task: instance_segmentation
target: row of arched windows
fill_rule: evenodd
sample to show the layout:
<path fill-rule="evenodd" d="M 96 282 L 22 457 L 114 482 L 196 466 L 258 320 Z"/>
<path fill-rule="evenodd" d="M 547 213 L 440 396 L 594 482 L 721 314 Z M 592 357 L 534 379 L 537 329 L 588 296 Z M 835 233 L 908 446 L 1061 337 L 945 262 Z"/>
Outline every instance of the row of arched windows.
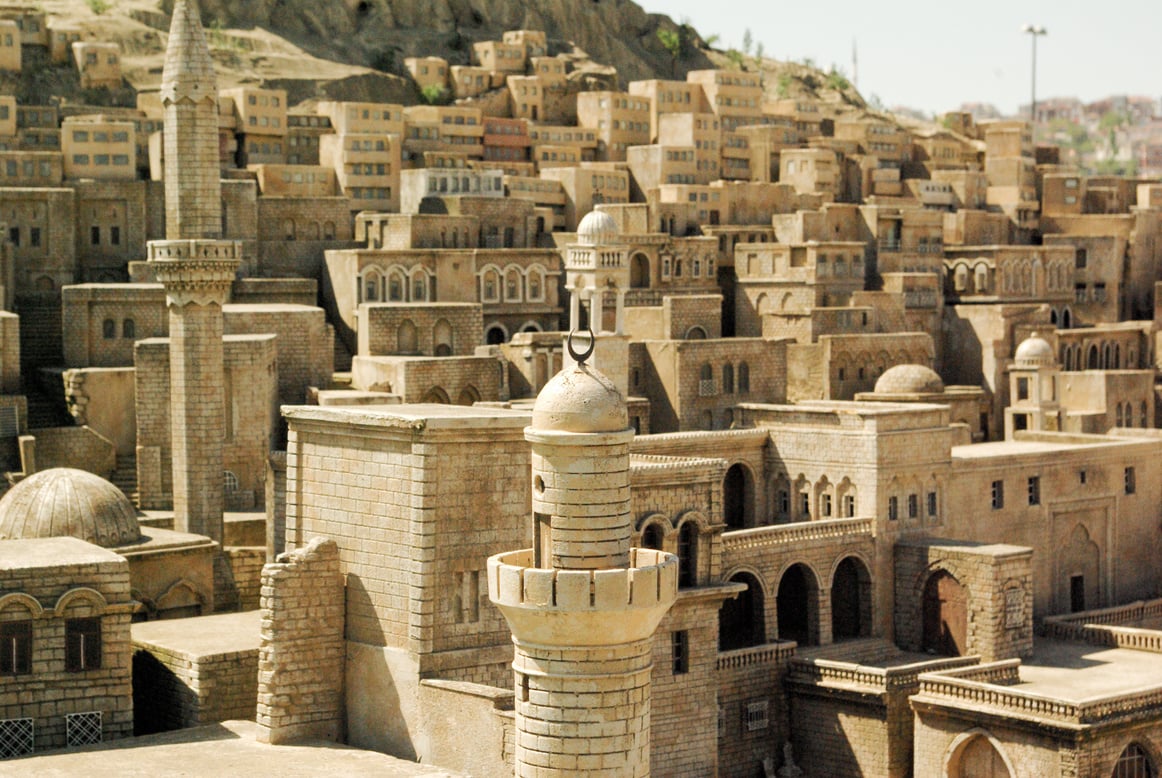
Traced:
<path fill-rule="evenodd" d="M 1065 371 L 1074 371 L 1104 369 L 1108 370 L 1125 369 L 1137 369 L 1137 355 L 1134 348 L 1128 347 L 1125 363 L 1123 362 L 1120 343 L 1105 342 L 1101 344 L 1092 343 L 1084 347 L 1079 342 L 1062 346 L 1062 360 Z"/>
<path fill-rule="evenodd" d="M 385 270 L 377 266 L 368 266 L 360 272 L 357 294 L 358 302 L 430 302 L 436 300 L 435 277 L 424 267 L 415 267 L 408 271 L 399 266 L 392 266 Z"/>
<path fill-rule="evenodd" d="M 1148 405 L 1146 401 L 1142 401 L 1139 406 L 1139 412 L 1137 418 L 1137 424 L 1135 424 L 1134 404 L 1128 401 L 1123 403 L 1117 403 L 1115 410 L 1117 427 L 1132 427 L 1136 426 L 1144 428 L 1148 427 Z"/>
<path fill-rule="evenodd" d="M 335 240 L 336 230 L 335 223 L 329 220 L 324 222 L 312 221 L 305 221 L 297 222 L 290 217 L 282 220 L 282 234 L 285 241 L 305 240 Z"/>
<path fill-rule="evenodd" d="M 857 489 L 849 478 L 845 477 L 837 483 L 832 481 L 825 475 L 813 483 L 802 473 L 792 483 L 786 473 L 774 477 L 774 518 L 776 523 L 784 523 L 839 518 L 852 518 L 856 515 Z"/>
<path fill-rule="evenodd" d="M 698 569 L 701 526 L 698 514 L 687 514 L 681 518 L 675 526 L 661 514 L 655 514 L 646 518 L 641 525 L 641 547 L 675 553 L 679 560 L 679 588 L 695 587 L 700 582 Z"/>
<path fill-rule="evenodd" d="M 510 265 L 501 270 L 498 266 L 488 265 L 482 268 L 479 273 L 479 300 L 488 303 L 532 301 L 540 302 L 545 300 L 545 270 L 542 266 L 535 264 L 525 268 L 515 265 Z"/>

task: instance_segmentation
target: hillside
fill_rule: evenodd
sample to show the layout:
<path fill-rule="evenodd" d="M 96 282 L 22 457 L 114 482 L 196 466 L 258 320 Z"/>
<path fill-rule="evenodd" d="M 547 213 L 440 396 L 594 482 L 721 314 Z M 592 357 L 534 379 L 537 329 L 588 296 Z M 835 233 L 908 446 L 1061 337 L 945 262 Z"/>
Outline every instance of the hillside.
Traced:
<path fill-rule="evenodd" d="M 608 76 L 608 65 L 616 68 L 622 87 L 629 81 L 647 78 L 681 78 L 692 69 L 740 66 L 726 53 L 708 48 L 698 32 L 661 14 L 650 14 L 629 0 L 246 0 L 199 0 L 222 88 L 244 83 L 286 89 L 292 104 L 306 99 L 324 98 L 414 103 L 419 97 L 402 64 L 405 56 L 439 55 L 453 64 L 468 64 L 475 41 L 499 39 L 504 30 L 526 28 L 546 30 L 552 54 L 568 54 L 575 69 Z M 44 0 L 38 5 L 52 16 L 66 18 L 82 27 L 85 38 L 117 41 L 122 47 L 125 80 L 138 91 L 158 88 L 172 0 Z M 761 64 L 769 99 L 806 95 L 862 107 L 864 101 L 852 90 L 828 90 L 826 75 L 805 67 L 767 59 Z M 68 67 L 26 72 L 19 93 L 24 100 L 43 100 L 48 94 L 79 102 L 126 102 L 125 95 L 79 94 Z M 674 60 L 659 39 L 658 30 L 677 32 L 682 43 L 680 56 Z M 758 65 L 751 57 L 741 64 L 752 70 Z"/>

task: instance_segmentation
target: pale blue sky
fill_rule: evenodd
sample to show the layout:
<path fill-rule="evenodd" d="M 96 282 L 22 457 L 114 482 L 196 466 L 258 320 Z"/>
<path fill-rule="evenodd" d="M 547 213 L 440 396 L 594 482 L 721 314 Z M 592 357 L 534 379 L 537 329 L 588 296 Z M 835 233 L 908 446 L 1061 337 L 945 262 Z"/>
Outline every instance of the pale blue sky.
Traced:
<path fill-rule="evenodd" d="M 756 41 L 762 41 L 767 55 L 781 60 L 810 58 L 825 69 L 833 63 L 851 75 L 852 39 L 858 44 L 859 89 L 865 97 L 876 93 L 886 106 L 903 105 L 930 112 L 951 110 L 968 101 L 990 102 L 1010 114 L 1030 98 L 1031 37 L 1019 31 L 1026 22 L 1047 28 L 1048 35 L 1037 40 L 1037 98 L 1074 95 L 1087 102 L 1113 94 L 1140 94 L 1162 98 L 1162 0 L 980 0 L 951 3 L 946 0 L 799 0 L 795 2 L 740 0 L 638 0 L 647 11 L 668 14 L 677 22 L 685 16 L 703 36 L 720 35 L 719 47 L 741 47 L 745 28 L 750 28 Z"/>

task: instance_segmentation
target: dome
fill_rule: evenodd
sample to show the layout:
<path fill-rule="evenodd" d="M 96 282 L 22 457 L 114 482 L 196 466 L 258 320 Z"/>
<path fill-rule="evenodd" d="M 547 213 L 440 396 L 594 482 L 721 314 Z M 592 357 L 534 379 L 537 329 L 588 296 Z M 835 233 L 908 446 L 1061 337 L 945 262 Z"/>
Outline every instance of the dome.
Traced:
<path fill-rule="evenodd" d="M 1016 349 L 1015 360 L 1017 367 L 1031 368 L 1056 365 L 1056 355 L 1052 346 L 1037 334 L 1033 333 L 1030 337 L 1023 341 Z"/>
<path fill-rule="evenodd" d="M 134 507 L 119 489 L 101 477 L 85 471 L 69 468 L 55 468 L 36 473 L 17 483 L 0 501 L 0 539 L 24 539 L 72 536 L 109 549 L 141 540 L 141 534 Z"/>
<path fill-rule="evenodd" d="M 531 425 L 534 430 L 561 432 L 594 433 L 623 432 L 629 427 L 626 405 L 620 393 L 610 380 L 589 364 L 580 364 L 564 369 L 548 382 L 539 394 L 534 404 Z"/>
<path fill-rule="evenodd" d="M 577 234 L 578 243 L 586 245 L 604 245 L 615 243 L 620 235 L 615 220 L 607 213 L 597 210 L 593 210 L 586 215 L 578 225 Z"/>
<path fill-rule="evenodd" d="M 904 364 L 895 366 L 885 371 L 875 383 L 874 392 L 882 394 L 924 394 L 939 393 L 944 391 L 944 383 L 938 374 L 926 366 L 915 364 Z"/>

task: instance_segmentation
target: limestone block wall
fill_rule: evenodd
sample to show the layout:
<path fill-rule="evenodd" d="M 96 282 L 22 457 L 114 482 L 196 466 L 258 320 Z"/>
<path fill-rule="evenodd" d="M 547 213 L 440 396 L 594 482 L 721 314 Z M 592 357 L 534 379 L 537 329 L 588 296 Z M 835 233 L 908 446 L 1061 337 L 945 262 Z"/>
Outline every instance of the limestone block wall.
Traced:
<path fill-rule="evenodd" d="M 350 201 L 345 197 L 260 197 L 257 201 L 257 243 L 258 275 L 268 277 L 292 276 L 313 278 L 319 275 L 325 250 L 339 247 L 353 240 L 353 223 L 350 211 Z"/>
<path fill-rule="evenodd" d="M 6 677 L 0 692 L 0 719 L 33 718 L 35 751 L 67 746 L 66 715 L 77 713 L 100 712 L 102 738 L 107 740 L 131 736 L 134 720 L 130 663 L 131 651 L 129 623 L 132 611 L 128 563 L 115 554 L 73 538 L 54 538 L 41 540 L 6 540 L 5 557 L 0 574 L 0 590 L 6 593 L 0 604 L 0 621 L 31 620 L 33 650 L 30 673 Z M 75 673 L 65 668 L 66 622 L 72 618 L 100 618 L 101 666 Z M 35 559 L 53 560 L 47 563 L 28 562 Z"/>
<path fill-rule="evenodd" d="M 91 368 L 66 370 L 63 375 L 66 401 L 70 412 L 77 424 L 86 425 L 112 442 L 119 457 L 133 457 L 135 452 L 136 436 L 134 368 Z"/>
<path fill-rule="evenodd" d="M 698 599 L 681 596 L 659 626 L 652 643 L 650 758 L 652 773 L 659 776 L 702 776 L 718 774 L 717 741 L 718 680 L 716 672 L 719 598 Z M 678 655 L 684 648 L 686 652 L 684 657 Z"/>
<path fill-rule="evenodd" d="M 305 737 L 340 740 L 343 726 L 344 630 L 345 593 L 336 541 L 316 538 L 302 548 L 279 556 L 276 562 L 265 566 L 262 579 L 262 643 L 259 652 L 259 690 L 257 716 L 260 742 L 279 743 Z"/>
<path fill-rule="evenodd" d="M 943 544 L 936 542 L 908 541 L 895 546 L 895 635 L 897 644 L 906 650 L 923 650 L 923 589 L 930 577 L 940 571 L 948 572 L 963 589 L 967 604 L 967 626 L 965 655 L 978 655 L 985 662 L 1032 655 L 1033 646 L 1033 609 L 1032 548 L 1005 545 Z"/>
<path fill-rule="evenodd" d="M 16 314 L 6 311 L 0 311 L 0 394 L 17 394 L 21 391 L 20 354 L 20 318 Z"/>
<path fill-rule="evenodd" d="M 312 306 L 272 303 L 259 304 L 230 304 L 223 307 L 224 332 L 228 335 L 270 333 L 276 335 L 278 386 L 278 404 L 305 404 L 308 387 L 328 386 L 334 369 L 334 330 L 326 323 L 324 309 Z"/>
<path fill-rule="evenodd" d="M 749 778 L 761 772 L 763 760 L 774 757 L 790 736 L 784 682 L 795 643 L 783 643 L 758 646 L 718 654 L 716 662 L 716 683 L 718 691 L 718 723 L 717 727 L 718 775 L 722 778 Z"/>
<path fill-rule="evenodd" d="M 404 403 L 434 402 L 448 404 L 469 405 L 477 401 L 500 401 L 500 380 L 503 363 L 492 357 L 434 357 L 430 358 L 386 357 L 357 357 L 352 361 L 353 386 L 370 391 L 388 391 L 401 397 Z"/>
<path fill-rule="evenodd" d="M 504 688 L 459 681 L 439 680 L 423 680 L 420 687 L 420 704 L 427 713 L 428 752 L 424 756 L 424 761 L 481 778 L 511 778 L 514 773 L 513 755 L 515 742 L 514 701 L 511 667 L 507 667 L 508 682 Z"/>
<path fill-rule="evenodd" d="M 226 720 L 250 720 L 254 717 L 258 672 L 258 651 L 246 650 L 205 655 L 135 641 L 133 661 L 134 695 L 139 723 L 136 734 L 146 734 L 198 726 Z"/>
<path fill-rule="evenodd" d="M 470 356 L 483 340 L 483 319 L 480 305 L 469 303 L 413 303 L 409 304 L 389 303 L 363 303 L 359 308 L 358 354 L 365 356 L 408 355 L 441 356 Z"/>
<path fill-rule="evenodd" d="M 116 466 L 116 451 L 112 442 L 89 427 L 39 428 L 30 434 L 34 441 L 34 459 L 32 463 L 24 462 L 25 468 L 32 464 L 33 470 L 25 470 L 26 474 L 56 467 L 71 467 L 89 471 L 108 479 Z"/>
<path fill-rule="evenodd" d="M 662 309 L 664 338 L 678 340 L 685 339 L 690 330 L 699 327 L 707 339 L 721 338 L 721 311 L 723 299 L 719 293 L 709 295 L 668 295 L 663 298 Z"/>
<path fill-rule="evenodd" d="M 312 306 L 318 303 L 318 282 L 313 278 L 240 278 L 235 280 L 231 287 L 230 302 L 234 304 L 268 304 L 273 303 Z"/>
<path fill-rule="evenodd" d="M 224 420 L 223 468 L 236 476 L 237 486 L 226 497 L 226 507 L 232 511 L 260 506 L 265 494 L 264 481 L 267 455 L 269 451 L 277 400 L 275 337 L 271 335 L 231 335 L 225 338 L 224 351 L 225 388 L 216 395 L 220 402 L 224 394 L 228 405 Z M 169 387 L 170 383 L 169 344 L 166 339 L 147 339 L 138 342 L 135 351 L 136 374 L 135 411 L 138 422 L 137 449 L 138 485 L 141 508 L 169 508 L 173 501 Z"/>
<path fill-rule="evenodd" d="M 168 336 L 169 324 L 163 287 L 159 284 L 82 284 L 62 288 L 62 321 L 65 363 L 66 367 L 123 367 L 132 365 L 134 345 L 137 339 Z"/>
<path fill-rule="evenodd" d="M 146 181 L 75 181 L 77 218 L 75 227 L 78 258 L 83 282 L 125 281 L 125 265 L 128 261 L 144 257 L 146 253 Z"/>
<path fill-rule="evenodd" d="M 20 318 L 19 339 L 19 350 L 21 365 L 25 375 L 30 375 L 39 367 L 60 366 L 63 362 L 61 303 L 59 291 L 44 291 L 17 294 L 15 301 L 15 310 Z"/>
<path fill-rule="evenodd" d="M 244 611 L 258 609 L 260 605 L 262 570 L 266 560 L 266 552 L 264 547 L 227 547 L 224 552 L 228 560 L 235 588 L 237 592 L 238 610 Z"/>
<path fill-rule="evenodd" d="M 19 245 L 12 248 L 13 272 L 16 293 L 44 291 L 49 281 L 57 291 L 63 285 L 77 283 L 75 226 L 78 216 L 73 188 L 6 188 L 0 194 L 0 205 L 11 235 L 13 230 L 19 231 Z"/>

